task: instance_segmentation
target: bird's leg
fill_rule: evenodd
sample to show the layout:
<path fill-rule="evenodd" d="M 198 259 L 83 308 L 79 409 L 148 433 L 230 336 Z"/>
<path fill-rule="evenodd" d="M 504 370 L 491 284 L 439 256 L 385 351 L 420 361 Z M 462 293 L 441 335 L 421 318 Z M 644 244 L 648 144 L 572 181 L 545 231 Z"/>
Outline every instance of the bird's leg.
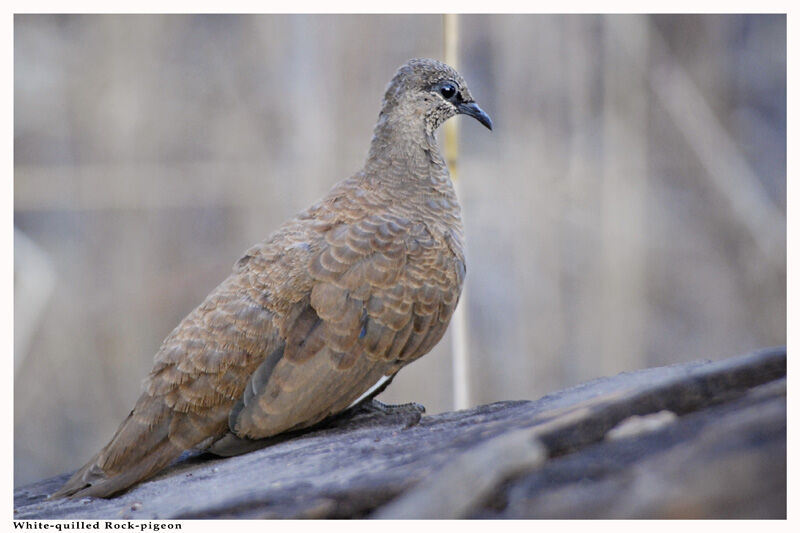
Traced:
<path fill-rule="evenodd" d="M 386 416 L 399 416 L 404 422 L 404 428 L 408 428 L 418 424 L 426 410 L 424 405 L 414 402 L 410 402 L 402 404 L 386 404 L 373 398 L 369 402 L 359 405 L 363 413 L 374 414 L 380 413 Z"/>
<path fill-rule="evenodd" d="M 386 415 L 395 415 L 399 414 L 406 415 L 416 415 L 416 420 L 412 425 L 416 424 L 426 410 L 424 405 L 415 402 L 411 402 L 400 404 L 387 404 L 373 398 L 369 398 L 355 406 L 358 410 L 355 414 L 366 413 L 364 414 L 380 413 Z"/>
<path fill-rule="evenodd" d="M 416 425 L 420 420 L 422 415 L 426 410 L 424 406 L 415 402 L 394 405 L 384 403 L 374 398 L 385 390 L 395 377 L 396 372 L 368 395 L 358 402 L 336 416 L 332 421 L 336 425 L 340 425 L 357 419 L 370 418 L 378 416 L 393 417 L 401 417 L 405 422 L 404 427 L 410 427 Z"/>

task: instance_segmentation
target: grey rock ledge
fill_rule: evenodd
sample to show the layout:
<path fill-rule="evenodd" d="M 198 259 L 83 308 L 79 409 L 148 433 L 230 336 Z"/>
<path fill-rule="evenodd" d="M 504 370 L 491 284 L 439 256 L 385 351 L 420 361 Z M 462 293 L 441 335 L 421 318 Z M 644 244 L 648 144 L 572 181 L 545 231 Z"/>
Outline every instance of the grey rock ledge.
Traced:
<path fill-rule="evenodd" d="M 642 370 L 594 380 L 532 401 L 508 401 L 425 417 L 411 427 L 401 415 L 364 415 L 341 420 L 239 457 L 223 458 L 187 455 L 158 477 L 138 485 L 117 498 L 45 501 L 70 474 L 55 477 L 14 490 L 14 519 L 340 518 L 786 518 L 786 348 L 767 349 L 716 362 L 703 361 Z"/>

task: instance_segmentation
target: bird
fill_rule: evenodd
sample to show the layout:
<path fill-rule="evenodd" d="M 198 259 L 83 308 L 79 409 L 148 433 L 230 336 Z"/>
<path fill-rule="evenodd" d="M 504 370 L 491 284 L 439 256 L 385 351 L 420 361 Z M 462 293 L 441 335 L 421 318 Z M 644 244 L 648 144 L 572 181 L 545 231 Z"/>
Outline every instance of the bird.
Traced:
<path fill-rule="evenodd" d="M 202 450 L 223 456 L 241 453 L 247 443 L 311 427 L 358 404 L 379 385 L 391 380 L 401 368 L 429 352 L 442 338 L 459 299 L 466 272 L 461 209 L 435 134 L 444 121 L 459 114 L 469 116 L 492 131 L 492 120 L 475 101 L 462 76 L 455 69 L 435 59 L 413 58 L 401 66 L 388 84 L 363 168 L 337 184 L 321 200 L 289 219 L 263 241 L 247 250 L 234 266 L 229 276 L 167 336 L 158 350 L 134 407 L 107 444 L 49 498 L 111 497 L 160 472 L 187 450 Z"/>

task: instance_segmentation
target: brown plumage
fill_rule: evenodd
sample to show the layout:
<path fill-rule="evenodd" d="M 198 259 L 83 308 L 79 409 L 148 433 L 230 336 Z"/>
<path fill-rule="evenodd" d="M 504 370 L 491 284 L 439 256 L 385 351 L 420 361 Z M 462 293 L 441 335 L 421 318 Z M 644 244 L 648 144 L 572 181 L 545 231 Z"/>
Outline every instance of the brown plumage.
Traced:
<path fill-rule="evenodd" d="M 400 68 L 388 86 L 366 163 L 361 171 L 336 185 L 325 198 L 285 223 L 265 241 L 251 248 L 236 264 L 231 275 L 174 329 L 160 347 L 140 398 L 109 443 L 69 480 L 53 497 L 111 496 L 160 471 L 186 449 L 205 449 L 222 455 L 236 453 L 236 444 L 310 426 L 349 407 L 384 376 L 393 376 L 400 368 L 428 352 L 441 339 L 457 303 L 465 274 L 460 210 L 434 131 L 447 119 L 460 113 L 472 116 L 491 129 L 491 120 L 474 102 L 461 76 L 447 65 L 431 59 L 413 59 Z"/>

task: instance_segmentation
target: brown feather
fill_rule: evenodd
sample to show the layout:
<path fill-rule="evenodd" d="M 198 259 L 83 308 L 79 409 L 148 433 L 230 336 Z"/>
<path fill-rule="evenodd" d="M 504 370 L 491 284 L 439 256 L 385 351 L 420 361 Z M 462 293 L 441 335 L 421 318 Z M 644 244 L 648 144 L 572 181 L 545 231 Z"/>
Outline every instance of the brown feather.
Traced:
<path fill-rule="evenodd" d="M 234 267 L 232 274 L 172 331 L 156 354 L 152 371 L 144 383 L 144 392 L 111 441 L 66 483 L 54 496 L 111 496 L 163 469 L 185 449 L 202 448 L 225 454 L 248 450 L 247 439 L 262 439 L 290 430 L 308 427 L 350 406 L 380 379 L 428 352 L 444 333 L 460 293 L 465 271 L 459 206 L 433 132 L 459 110 L 436 91 L 440 83 L 457 85 L 462 102 L 473 102 L 462 78 L 451 68 L 434 60 L 412 60 L 400 69 L 388 87 L 367 161 L 362 171 L 336 185 L 326 197 L 281 226 L 267 240 L 250 248 Z"/>

